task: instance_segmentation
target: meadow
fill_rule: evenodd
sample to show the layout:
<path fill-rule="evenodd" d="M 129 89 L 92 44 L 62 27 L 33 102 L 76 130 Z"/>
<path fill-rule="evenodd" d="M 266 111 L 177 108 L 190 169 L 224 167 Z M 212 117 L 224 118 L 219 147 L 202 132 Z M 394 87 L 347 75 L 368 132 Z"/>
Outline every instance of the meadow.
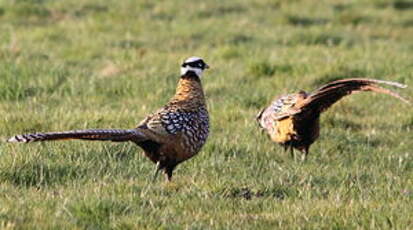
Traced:
<path fill-rule="evenodd" d="M 413 100 L 413 2 L 406 0 L 315 1 L 307 0 L 162 1 L 139 0 L 89 0 L 67 1 L 39 0 L 0 0 L 0 229 L 362 229 L 413 229 L 413 107 L 385 95 L 362 93 L 345 98 L 321 116 L 321 138 L 312 146 L 308 161 L 296 162 L 258 129 L 254 115 L 277 95 L 302 90 L 310 91 L 332 80 L 348 77 L 367 77 L 401 82 L 411 87 L 397 91 Z M 184 59 L 193 55 L 201 56 L 211 67 L 202 78 L 211 118 L 211 134 L 201 153 L 178 167 L 170 184 L 161 177 L 154 183 L 150 182 L 154 166 L 133 143 L 112 143 L 72 141 L 25 144 L 5 143 L 6 138 L 19 133 L 95 128 L 132 128 L 149 113 L 164 105 L 173 94 L 179 77 L 179 66 Z"/>

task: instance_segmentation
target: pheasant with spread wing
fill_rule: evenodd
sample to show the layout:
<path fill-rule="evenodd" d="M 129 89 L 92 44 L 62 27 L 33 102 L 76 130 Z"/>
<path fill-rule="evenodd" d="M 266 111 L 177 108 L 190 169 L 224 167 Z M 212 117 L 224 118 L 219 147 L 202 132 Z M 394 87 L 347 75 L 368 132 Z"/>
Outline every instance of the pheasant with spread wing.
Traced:
<path fill-rule="evenodd" d="M 307 157 L 310 147 L 319 136 L 320 122 L 320 114 L 342 98 L 353 93 L 363 91 L 371 91 L 390 95 L 400 99 L 408 104 L 409 102 L 398 94 L 388 89 L 380 87 L 379 84 L 389 85 L 405 89 L 405 85 L 394 82 L 380 80 L 370 79 L 353 78 L 334 81 L 323 86 L 312 93 L 308 93 L 301 91 L 295 94 L 284 95 L 277 98 L 267 107 L 260 111 L 256 118 L 261 128 L 267 131 L 270 137 L 273 141 L 282 145 L 286 151 L 290 147 L 292 157 L 295 157 L 294 152 L 294 148 L 302 152 L 303 161 Z"/>
<path fill-rule="evenodd" d="M 173 171 L 177 165 L 197 154 L 205 143 L 207 139 L 209 131 L 209 117 L 204 94 L 200 78 L 201 78 L 203 71 L 209 67 L 200 57 L 190 57 L 184 61 L 181 67 L 181 75 L 175 95 L 172 98 L 165 106 L 147 117 L 134 129 L 101 129 L 79 130 L 60 132 L 38 133 L 18 135 L 8 139 L 8 142 L 29 142 L 74 139 L 123 142 L 131 141 L 135 143 L 143 149 L 146 156 L 157 165 L 156 171 L 153 179 L 155 179 L 159 171 L 163 170 L 168 180 L 171 180 Z"/>

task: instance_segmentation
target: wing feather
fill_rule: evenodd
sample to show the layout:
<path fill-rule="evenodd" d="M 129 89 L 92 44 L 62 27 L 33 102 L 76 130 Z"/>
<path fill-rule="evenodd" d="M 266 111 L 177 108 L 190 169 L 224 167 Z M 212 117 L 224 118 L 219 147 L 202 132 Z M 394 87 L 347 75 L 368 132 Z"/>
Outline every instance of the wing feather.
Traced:
<path fill-rule="evenodd" d="M 408 100 L 404 98 L 397 93 L 388 89 L 378 86 L 378 84 L 384 84 L 393 86 L 401 88 L 405 88 L 407 86 L 402 84 L 395 82 L 372 79 L 354 78 L 346 79 L 334 81 L 323 86 L 318 89 L 312 93 L 304 100 L 295 106 L 302 111 L 304 110 L 307 111 L 316 112 L 320 113 L 326 110 L 342 98 L 348 95 L 364 91 L 371 91 L 375 92 L 389 95 L 397 98 L 405 102 L 411 104 Z"/>

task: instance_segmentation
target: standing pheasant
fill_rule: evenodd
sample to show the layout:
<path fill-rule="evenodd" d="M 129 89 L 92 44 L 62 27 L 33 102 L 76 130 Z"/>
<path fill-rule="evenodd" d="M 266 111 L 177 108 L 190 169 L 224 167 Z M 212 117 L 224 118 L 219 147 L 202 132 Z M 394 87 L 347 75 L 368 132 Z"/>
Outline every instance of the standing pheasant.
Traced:
<path fill-rule="evenodd" d="M 148 116 L 134 129 L 101 129 L 79 130 L 59 132 L 39 133 L 17 135 L 9 139 L 8 142 L 29 142 L 74 139 L 107 141 L 122 142 L 131 141 L 135 143 L 143 149 L 146 156 L 157 165 L 156 171 L 153 179 L 155 180 L 159 171 L 163 170 L 169 182 L 172 177 L 173 171 L 177 165 L 197 154 L 206 141 L 209 133 L 209 118 L 204 94 L 200 78 L 201 78 L 203 71 L 209 67 L 200 57 L 190 57 L 184 61 L 181 67 L 181 74 L 175 94 L 166 105 L 154 113 Z"/>
<path fill-rule="evenodd" d="M 353 78 L 334 81 L 323 86 L 312 93 L 308 93 L 301 91 L 295 94 L 291 94 L 283 95 L 275 99 L 268 107 L 261 110 L 257 117 L 257 121 L 261 127 L 266 130 L 273 141 L 282 145 L 286 151 L 290 147 L 292 157 L 294 158 L 294 148 L 302 152 L 302 159 L 305 160 L 311 146 L 319 136 L 320 122 L 320 114 L 326 110 L 336 102 L 345 96 L 356 92 L 365 91 L 372 91 L 387 94 L 398 98 L 407 103 L 410 103 L 398 94 L 382 87 L 377 84 L 385 84 L 401 88 L 405 88 L 407 86 L 394 82 L 370 79 L 365 79 Z"/>

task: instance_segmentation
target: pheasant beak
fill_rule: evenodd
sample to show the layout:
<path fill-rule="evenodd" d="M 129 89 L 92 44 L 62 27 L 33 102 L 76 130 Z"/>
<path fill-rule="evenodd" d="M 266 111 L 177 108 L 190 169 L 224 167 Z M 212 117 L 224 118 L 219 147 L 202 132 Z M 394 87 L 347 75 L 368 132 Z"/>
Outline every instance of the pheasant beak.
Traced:
<path fill-rule="evenodd" d="M 209 65 L 205 64 L 205 69 L 209 69 L 211 67 Z"/>

